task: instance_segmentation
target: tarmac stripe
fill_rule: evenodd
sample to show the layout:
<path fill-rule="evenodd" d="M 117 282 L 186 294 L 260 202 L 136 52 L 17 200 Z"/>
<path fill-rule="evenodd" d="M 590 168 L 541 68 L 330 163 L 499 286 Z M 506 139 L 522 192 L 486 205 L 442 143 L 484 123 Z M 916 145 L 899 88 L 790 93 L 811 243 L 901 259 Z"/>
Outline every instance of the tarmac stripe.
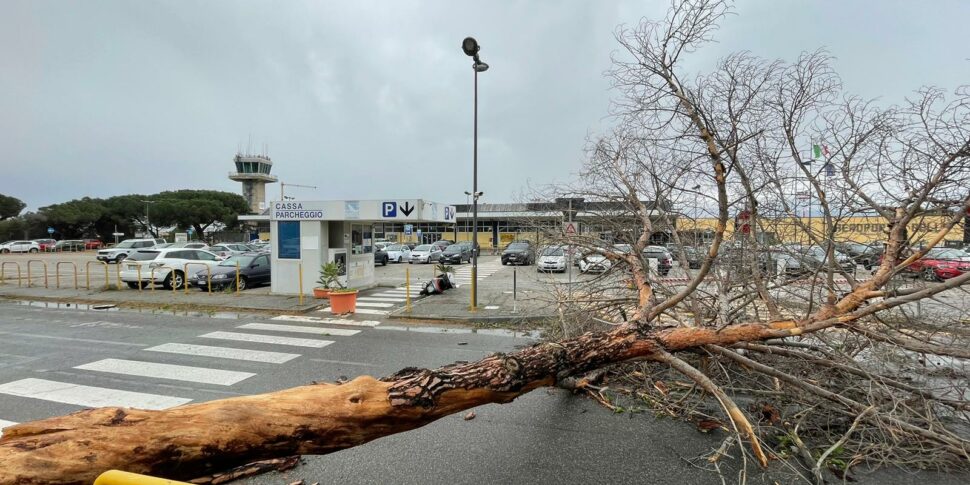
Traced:
<path fill-rule="evenodd" d="M 407 299 L 404 297 L 396 298 L 386 297 L 372 296 L 367 297 L 358 297 L 358 302 L 362 301 L 377 302 L 403 302 Z"/>
<path fill-rule="evenodd" d="M 379 310 L 367 308 L 356 308 L 355 313 L 360 314 L 388 315 L 390 311 L 384 310 Z M 331 307 L 328 307 L 322 310 L 324 312 L 331 312 Z"/>
<path fill-rule="evenodd" d="M 373 302 L 363 301 L 357 301 L 356 306 L 359 307 L 385 308 L 389 308 L 395 306 L 394 304 L 390 303 Z"/>
<path fill-rule="evenodd" d="M 2 437 L 3 433 L 3 428 L 4 428 L 18 424 L 18 423 L 1 419 L 0 420 L 0 437 Z"/>
<path fill-rule="evenodd" d="M 257 323 L 250 323 L 236 327 L 242 329 L 287 332 L 306 333 L 330 336 L 352 336 L 360 333 L 360 330 L 341 329 L 317 327 L 273 324 Z"/>
<path fill-rule="evenodd" d="M 321 323 L 331 325 L 356 326 L 361 327 L 377 327 L 382 322 L 376 321 L 359 320 L 359 321 L 335 318 L 328 318 L 308 316 L 290 315 L 281 315 L 270 319 L 276 321 L 289 321 L 296 322 Z M 330 308 L 324 309 L 329 312 Z"/>
<path fill-rule="evenodd" d="M 233 371 L 168 364 L 117 359 L 104 359 L 94 362 L 74 367 L 76 369 L 135 376 L 228 386 L 257 375 L 253 373 Z"/>
<path fill-rule="evenodd" d="M 284 353 L 212 346 L 172 343 L 165 344 L 145 349 L 144 350 L 157 352 L 229 359 L 267 363 L 281 364 L 300 356 L 300 354 Z"/>
<path fill-rule="evenodd" d="M 153 410 L 161 410 L 191 402 L 191 399 L 127 391 L 66 383 L 33 378 L 27 378 L 0 385 L 0 394 L 4 394 L 94 408 L 111 406 L 126 407 Z"/>
<path fill-rule="evenodd" d="M 272 344 L 303 347 L 318 348 L 322 348 L 334 343 L 334 341 L 274 336 L 257 334 L 218 331 L 202 335 L 199 337 L 225 340 Z"/>

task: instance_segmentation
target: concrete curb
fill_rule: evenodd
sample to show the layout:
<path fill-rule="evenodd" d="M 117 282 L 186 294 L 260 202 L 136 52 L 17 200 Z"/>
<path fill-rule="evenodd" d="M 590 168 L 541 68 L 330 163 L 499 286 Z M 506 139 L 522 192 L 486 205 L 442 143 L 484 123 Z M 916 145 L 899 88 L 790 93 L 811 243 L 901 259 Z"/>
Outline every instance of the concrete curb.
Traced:
<path fill-rule="evenodd" d="M 57 297 L 9 294 L 0 294 L 0 299 L 10 301 L 31 301 L 72 304 L 95 305 L 109 305 L 120 308 L 150 308 L 185 311 L 239 312 L 256 313 L 289 314 L 301 315 L 319 309 L 322 305 L 317 305 L 301 309 L 297 308 L 273 308 L 219 305 L 190 303 L 164 303 L 133 301 L 118 301 L 81 297 Z"/>

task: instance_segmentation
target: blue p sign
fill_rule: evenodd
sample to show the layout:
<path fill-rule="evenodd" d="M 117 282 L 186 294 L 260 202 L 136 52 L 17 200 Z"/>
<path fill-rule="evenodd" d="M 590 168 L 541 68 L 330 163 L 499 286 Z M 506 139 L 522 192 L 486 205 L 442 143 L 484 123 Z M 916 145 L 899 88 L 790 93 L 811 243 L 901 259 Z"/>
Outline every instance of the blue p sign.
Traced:
<path fill-rule="evenodd" d="M 382 202 L 382 211 L 383 217 L 397 217 L 397 203 L 392 201 L 393 202 Z"/>

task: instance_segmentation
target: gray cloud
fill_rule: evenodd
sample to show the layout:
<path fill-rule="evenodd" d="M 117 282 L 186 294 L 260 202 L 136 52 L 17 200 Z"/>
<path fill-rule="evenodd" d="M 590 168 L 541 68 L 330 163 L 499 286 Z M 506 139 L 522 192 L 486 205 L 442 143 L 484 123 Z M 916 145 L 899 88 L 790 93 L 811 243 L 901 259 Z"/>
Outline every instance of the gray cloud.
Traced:
<path fill-rule="evenodd" d="M 609 82 L 601 75 L 609 66 L 615 26 L 663 14 L 662 2 L 612 1 L 582 2 L 359 2 L 109 1 L 61 2 L 7 1 L 0 24 L 0 166 L 0 192 L 24 199 L 32 208 L 73 198 L 185 188 L 239 189 L 226 178 L 234 151 L 251 137 L 257 146 L 266 143 L 281 181 L 320 186 L 320 190 L 292 192 L 306 198 L 424 197 L 449 202 L 462 201 L 471 183 L 471 68 L 459 45 L 465 35 L 476 35 L 491 69 L 480 77 L 480 185 L 488 201 L 508 201 L 529 180 L 538 183 L 567 179 L 581 164 L 586 135 L 608 126 Z M 689 67 L 702 71 L 727 52 L 744 49 L 765 57 L 791 59 L 802 51 L 825 47 L 832 52 L 849 91 L 895 103 L 919 85 L 934 84 L 952 88 L 970 79 L 970 55 L 961 23 L 970 13 L 970 3 L 935 1 L 932 9 L 916 2 L 782 2 L 743 0 L 719 31 L 719 42 L 696 54 Z"/>

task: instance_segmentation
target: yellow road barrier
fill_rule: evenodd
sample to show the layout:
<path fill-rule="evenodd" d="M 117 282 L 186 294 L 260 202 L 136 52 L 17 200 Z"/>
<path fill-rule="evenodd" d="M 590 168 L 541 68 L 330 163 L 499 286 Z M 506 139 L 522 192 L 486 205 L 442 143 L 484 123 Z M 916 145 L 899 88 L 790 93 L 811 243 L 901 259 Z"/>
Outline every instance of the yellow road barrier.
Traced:
<path fill-rule="evenodd" d="M 118 290 L 122 290 L 122 282 L 120 274 L 121 269 L 120 264 L 116 263 L 115 267 L 116 269 L 116 285 Z"/>
<path fill-rule="evenodd" d="M 74 275 L 74 289 L 78 289 L 78 279 L 77 266 L 74 262 L 66 261 L 60 261 L 55 263 L 55 268 L 56 288 L 60 288 L 60 284 L 59 269 L 62 264 L 69 264 L 73 267 Z"/>
<path fill-rule="evenodd" d="M 205 267 L 207 273 L 207 277 L 208 293 L 212 294 L 211 279 L 212 279 L 211 268 L 210 266 L 204 263 L 199 263 L 189 262 L 184 264 L 183 278 L 184 282 L 184 294 L 188 295 L 189 281 L 189 276 L 188 267 L 191 265 L 199 265 Z"/>
<path fill-rule="evenodd" d="M 189 483 L 142 475 L 116 470 L 110 470 L 99 475 L 93 485 L 191 485 Z"/>
<path fill-rule="evenodd" d="M 91 271 L 90 266 L 92 264 L 98 264 L 103 265 L 104 269 L 105 281 L 105 289 L 110 285 L 109 279 L 108 266 L 106 262 L 100 261 L 88 261 L 85 263 L 86 285 L 86 289 L 90 291 L 90 275 Z"/>
<path fill-rule="evenodd" d="M 16 262 L 8 261 L 0 263 L 0 282 L 3 282 L 5 279 L 5 269 L 8 264 L 14 265 L 17 270 L 17 277 L 18 287 L 22 287 L 22 274 L 20 265 Z"/>
<path fill-rule="evenodd" d="M 42 264 L 44 269 L 44 287 L 49 288 L 48 278 L 47 271 L 47 265 L 45 261 L 39 260 L 27 260 L 27 283 L 28 287 L 32 287 L 31 264 L 35 262 Z"/>
<path fill-rule="evenodd" d="M 137 287 L 138 291 L 143 291 L 143 288 L 141 276 L 141 264 L 136 265 L 137 283 Z M 150 284 L 153 291 L 154 289 L 154 269 L 156 268 L 151 268 L 150 275 L 151 280 Z"/>

